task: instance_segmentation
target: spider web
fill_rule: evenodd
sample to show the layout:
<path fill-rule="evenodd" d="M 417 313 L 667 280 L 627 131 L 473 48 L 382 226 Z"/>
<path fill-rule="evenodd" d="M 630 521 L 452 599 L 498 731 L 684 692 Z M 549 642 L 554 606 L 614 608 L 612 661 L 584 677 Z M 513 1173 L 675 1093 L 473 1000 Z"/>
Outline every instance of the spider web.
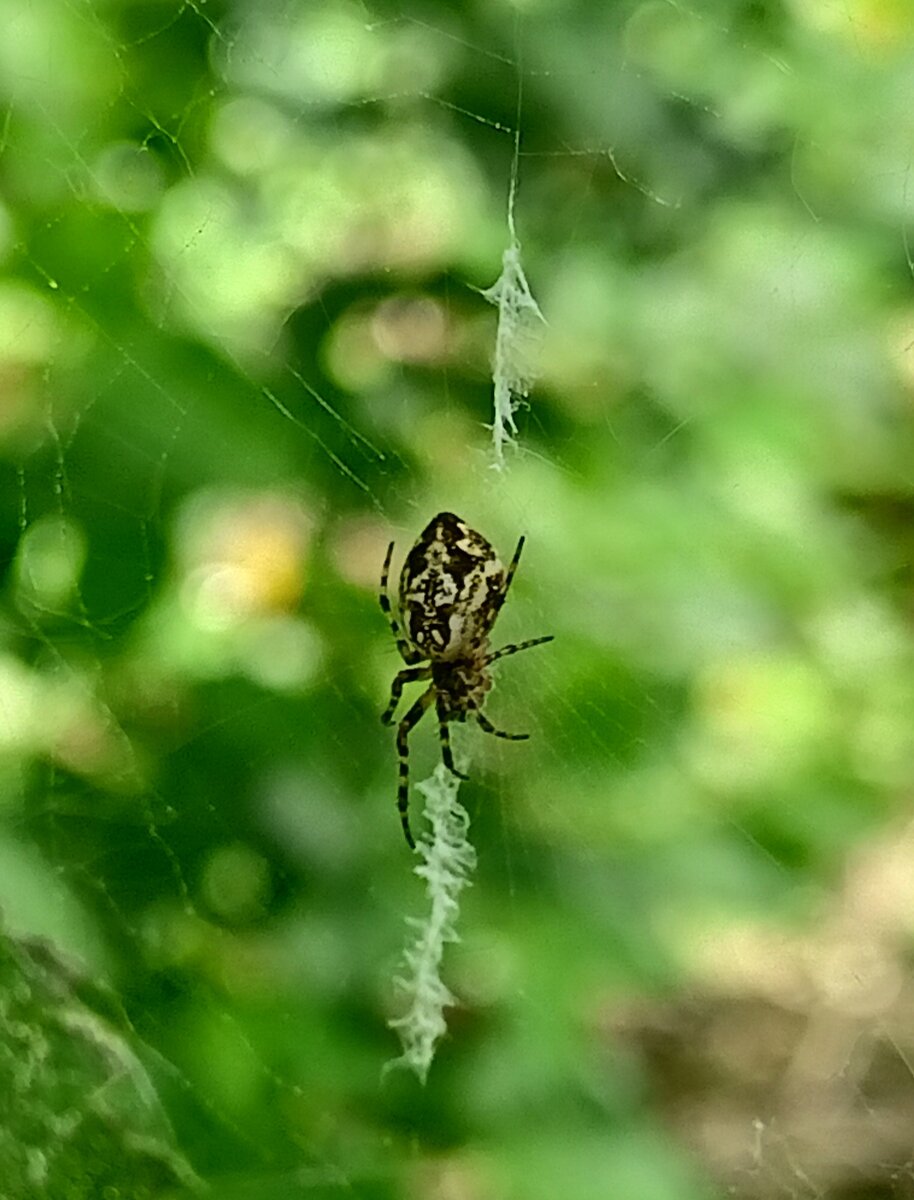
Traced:
<path fill-rule="evenodd" d="M 0 1092 L 17 1098 L 0 1119 L 8 1196 L 164 1195 L 209 1184 L 222 1198 L 345 1195 L 898 1198 L 914 1195 L 910 934 L 911 488 L 910 17 L 885 2 L 526 4 L 144 4 L 8 0 L 0 9 L 0 459 L 6 563 L 0 676 L 1 830 Z M 378 568 L 391 535 L 399 556 L 436 510 L 455 510 L 506 553 L 524 531 L 528 542 L 496 644 L 554 632 L 557 642 L 500 665 L 490 707 L 496 723 L 533 734 L 521 748 L 473 737 L 467 803 L 480 864 L 444 974 L 458 1005 L 424 1093 L 400 1074 L 387 1075 L 403 917 L 422 908 L 395 816 L 395 747 L 377 719 L 398 661 L 376 603 Z M 506 356 L 486 299 L 509 251 L 545 318 L 530 369 Z M 521 403 L 504 472 L 492 472 L 493 360 L 499 346 Z M 437 761 L 433 729 L 414 736 L 414 780 Z"/>

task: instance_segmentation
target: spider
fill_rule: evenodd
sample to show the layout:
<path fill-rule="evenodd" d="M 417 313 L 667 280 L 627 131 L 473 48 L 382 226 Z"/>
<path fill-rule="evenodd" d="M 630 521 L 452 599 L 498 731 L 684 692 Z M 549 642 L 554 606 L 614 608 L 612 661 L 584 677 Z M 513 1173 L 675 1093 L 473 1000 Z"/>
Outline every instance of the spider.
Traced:
<path fill-rule="evenodd" d="M 485 732 L 509 740 L 526 740 L 530 734 L 511 734 L 495 728 L 481 710 L 492 683 L 487 668 L 500 659 L 554 639 L 551 634 L 490 651 L 489 638 L 513 579 L 525 540 L 521 537 L 506 572 L 491 544 L 453 513 L 441 512 L 429 522 L 406 557 L 400 577 L 399 612 L 403 628 L 393 614 L 387 584 L 395 542 L 389 544 L 382 570 L 379 600 L 407 669 L 399 671 L 392 683 L 389 705 L 380 719 L 390 725 L 405 684 L 426 679 L 431 683 L 400 720 L 396 734 L 399 759 L 398 808 L 407 844 L 416 849 L 408 818 L 409 734 L 433 703 L 436 709 L 443 765 L 459 778 L 469 778 L 455 767 L 447 724 L 473 717 Z"/>

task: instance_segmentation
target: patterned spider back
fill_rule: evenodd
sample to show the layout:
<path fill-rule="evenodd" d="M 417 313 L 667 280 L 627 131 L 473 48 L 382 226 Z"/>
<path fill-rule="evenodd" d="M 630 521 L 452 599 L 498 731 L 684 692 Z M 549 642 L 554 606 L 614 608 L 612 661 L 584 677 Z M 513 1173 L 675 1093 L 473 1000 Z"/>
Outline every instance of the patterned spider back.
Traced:
<path fill-rule="evenodd" d="M 442 512 L 429 522 L 408 554 L 401 573 L 399 595 L 401 616 L 409 641 L 428 659 L 446 661 L 472 657 L 487 640 L 504 597 L 505 569 L 491 544 L 453 513 Z"/>

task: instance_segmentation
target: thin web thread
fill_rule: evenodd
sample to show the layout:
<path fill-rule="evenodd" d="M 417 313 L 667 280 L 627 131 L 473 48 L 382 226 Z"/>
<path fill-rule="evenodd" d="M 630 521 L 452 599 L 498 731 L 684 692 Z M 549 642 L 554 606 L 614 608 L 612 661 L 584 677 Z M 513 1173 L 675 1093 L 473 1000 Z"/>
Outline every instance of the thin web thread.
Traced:
<path fill-rule="evenodd" d="M 531 291 L 522 265 L 520 243 L 516 233 L 515 210 L 518 187 L 523 89 L 523 65 L 518 51 L 517 64 L 517 100 L 513 152 L 507 211 L 509 243 L 503 254 L 501 274 L 493 285 L 480 294 L 499 309 L 493 363 L 493 393 L 494 417 L 492 426 L 495 467 L 500 470 L 505 466 L 505 446 L 514 445 L 517 428 L 513 413 L 527 399 L 536 376 L 545 319 Z M 520 47 L 519 31 L 516 25 L 515 42 Z"/>
<path fill-rule="evenodd" d="M 448 1029 L 443 1011 L 456 1001 L 440 976 L 445 944 L 460 941 L 457 929 L 460 896 L 476 866 L 476 852 L 468 839 L 469 817 L 458 798 L 459 780 L 440 763 L 431 777 L 416 786 L 426 799 L 425 816 L 431 828 L 431 837 L 420 839 L 418 848 L 423 861 L 414 872 L 425 880 L 429 911 L 424 919 L 407 918 L 417 936 L 404 952 L 404 970 L 394 982 L 409 1004 L 406 1012 L 389 1023 L 399 1033 L 404 1053 L 385 1067 L 385 1072 L 398 1066 L 413 1070 L 424 1085 L 438 1044 Z M 518 56 L 517 105 L 507 211 L 509 243 L 502 256 L 502 272 L 494 284 L 480 294 L 499 309 L 493 364 L 494 419 L 493 424 L 494 467 L 503 469 L 505 445 L 513 445 L 517 429 L 513 413 L 527 397 L 535 377 L 542 330 L 545 320 L 526 280 L 514 221 L 519 172 L 523 67 Z M 457 768 L 463 771 L 467 764 L 463 754 Z M 516 22 L 515 41 L 519 45 L 519 28 Z"/>

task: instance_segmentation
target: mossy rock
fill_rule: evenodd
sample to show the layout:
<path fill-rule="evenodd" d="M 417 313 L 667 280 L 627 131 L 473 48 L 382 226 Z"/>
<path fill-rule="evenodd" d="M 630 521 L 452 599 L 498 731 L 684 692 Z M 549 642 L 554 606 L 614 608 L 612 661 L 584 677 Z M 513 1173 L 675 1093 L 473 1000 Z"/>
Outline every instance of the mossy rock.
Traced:
<path fill-rule="evenodd" d="M 16 938 L 0 928 L 0 1200 L 163 1200 L 200 1194 L 201 1184 L 179 1152 L 152 1080 L 131 1044 L 129 1028 L 119 1029 L 109 1000 L 105 1013 L 104 993 L 63 960 L 47 942 Z"/>

